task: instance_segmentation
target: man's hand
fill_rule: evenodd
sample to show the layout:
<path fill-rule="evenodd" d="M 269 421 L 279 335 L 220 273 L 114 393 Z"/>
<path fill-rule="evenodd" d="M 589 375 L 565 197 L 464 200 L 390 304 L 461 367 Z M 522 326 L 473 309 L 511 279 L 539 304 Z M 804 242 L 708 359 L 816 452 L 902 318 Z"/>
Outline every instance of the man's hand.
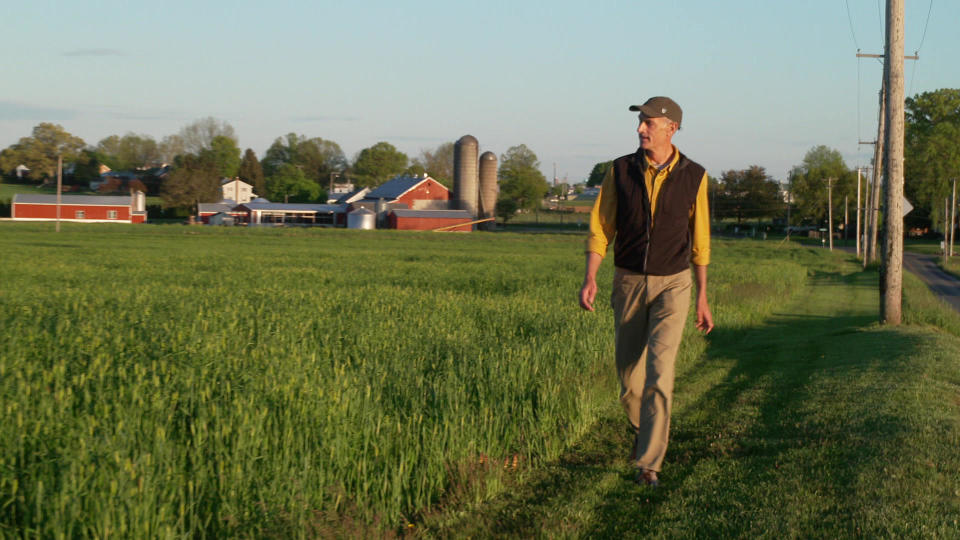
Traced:
<path fill-rule="evenodd" d="M 588 251 L 586 253 L 586 264 L 583 284 L 580 291 L 579 298 L 580 307 L 585 310 L 592 312 L 594 311 L 594 303 L 597 290 L 596 275 L 603 258 L 601 255 Z"/>
<path fill-rule="evenodd" d="M 706 297 L 698 295 L 696 310 L 696 328 L 705 334 L 709 334 L 714 326 L 711 310 L 710 309 Z"/>
<path fill-rule="evenodd" d="M 705 334 L 709 334 L 714 327 L 713 321 L 707 298 L 707 266 L 694 265 L 694 274 L 697 287 L 696 314 L 696 328 Z"/>
<path fill-rule="evenodd" d="M 585 310 L 593 312 L 594 310 L 593 304 L 594 304 L 597 288 L 595 279 L 585 279 L 585 280 L 580 291 L 580 306 Z"/>

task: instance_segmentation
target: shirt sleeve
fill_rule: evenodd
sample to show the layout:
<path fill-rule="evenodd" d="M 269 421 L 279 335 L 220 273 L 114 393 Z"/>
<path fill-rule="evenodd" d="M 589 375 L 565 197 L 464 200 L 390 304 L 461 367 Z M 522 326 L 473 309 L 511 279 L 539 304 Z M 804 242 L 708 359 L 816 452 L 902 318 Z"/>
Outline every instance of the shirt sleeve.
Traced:
<path fill-rule="evenodd" d="M 606 254 L 607 249 L 616 234 L 616 219 L 617 203 L 613 175 L 613 168 L 609 167 L 602 182 L 600 190 L 590 215 L 590 225 L 586 245 L 586 251 L 597 253 L 603 258 Z"/>
<path fill-rule="evenodd" d="M 710 262 L 710 217 L 708 201 L 708 191 L 709 179 L 705 171 L 698 190 L 698 191 L 693 211 L 691 217 L 691 227 L 693 231 L 692 256 L 692 264 L 699 266 L 707 266 Z"/>

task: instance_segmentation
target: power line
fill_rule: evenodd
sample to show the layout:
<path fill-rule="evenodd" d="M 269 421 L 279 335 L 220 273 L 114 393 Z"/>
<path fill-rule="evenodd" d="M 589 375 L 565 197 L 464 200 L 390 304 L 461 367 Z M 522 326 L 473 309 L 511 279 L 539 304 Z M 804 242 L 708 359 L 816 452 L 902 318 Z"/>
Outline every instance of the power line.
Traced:
<path fill-rule="evenodd" d="M 845 0 L 846 5 L 846 9 L 848 17 L 848 21 L 850 28 L 851 34 L 855 45 L 858 50 L 860 49 L 855 36 L 849 4 L 849 0 Z"/>
<path fill-rule="evenodd" d="M 931 0 L 928 8 L 928 12 L 920 44 L 915 54 L 918 54 L 919 50 L 922 49 L 923 44 L 925 40 L 925 37 L 929 22 L 932 9 L 933 0 Z"/>

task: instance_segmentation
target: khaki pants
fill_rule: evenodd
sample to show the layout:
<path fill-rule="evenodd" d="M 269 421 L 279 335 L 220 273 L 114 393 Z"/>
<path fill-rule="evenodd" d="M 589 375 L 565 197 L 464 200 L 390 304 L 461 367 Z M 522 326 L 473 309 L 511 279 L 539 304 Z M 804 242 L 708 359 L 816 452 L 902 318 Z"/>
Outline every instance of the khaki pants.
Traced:
<path fill-rule="evenodd" d="M 621 385 L 620 399 L 636 435 L 635 446 L 635 466 L 656 471 L 660 470 L 667 448 L 675 371 L 674 366 L 690 304 L 691 290 L 691 273 L 689 269 L 670 276 L 645 275 L 616 267 L 611 300 L 615 318 L 616 365 Z"/>

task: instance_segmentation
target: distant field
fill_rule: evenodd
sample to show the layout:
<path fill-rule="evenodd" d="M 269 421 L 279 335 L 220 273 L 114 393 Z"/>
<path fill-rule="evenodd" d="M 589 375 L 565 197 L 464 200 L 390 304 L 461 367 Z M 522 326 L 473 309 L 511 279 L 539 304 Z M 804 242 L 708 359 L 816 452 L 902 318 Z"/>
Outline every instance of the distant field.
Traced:
<path fill-rule="evenodd" d="M 609 314 L 583 314 L 574 303 L 582 272 L 582 237 L 566 235 L 454 234 L 292 229 L 238 229 L 67 224 L 58 236 L 49 224 L 3 224 L 0 245 L 2 251 L 0 293 L 0 397 L 6 421 L 0 427 L 0 529 L 49 536 L 193 536 L 272 535 L 342 526 L 343 518 L 393 529 L 427 508 L 497 492 L 503 478 L 555 458 L 587 429 L 617 390 L 609 365 L 611 324 Z M 751 325 L 792 295 L 807 271 L 790 256 L 773 259 L 761 243 L 717 244 L 712 286 L 718 323 L 732 329 Z M 701 354 L 707 342 L 691 333 L 683 354 L 688 363 Z M 609 283 L 609 261 L 599 279 Z"/>

